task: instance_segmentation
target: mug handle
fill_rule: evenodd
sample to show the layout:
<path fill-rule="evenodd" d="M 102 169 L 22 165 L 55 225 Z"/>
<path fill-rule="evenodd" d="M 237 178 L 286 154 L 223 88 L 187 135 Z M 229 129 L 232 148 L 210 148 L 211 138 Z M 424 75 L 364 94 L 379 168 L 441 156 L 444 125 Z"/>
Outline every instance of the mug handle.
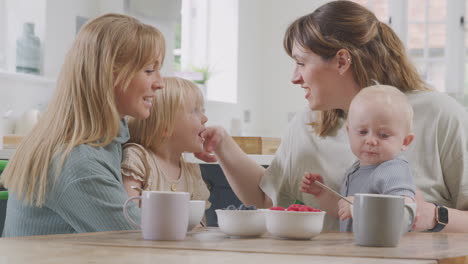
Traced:
<path fill-rule="evenodd" d="M 404 221 L 410 220 L 409 221 L 407 225 L 404 222 L 402 233 L 405 233 L 411 230 L 413 224 L 415 219 L 416 213 L 416 203 L 412 203 L 406 204 L 405 202 L 404 207 Z"/>
<path fill-rule="evenodd" d="M 123 207 L 123 212 L 126 219 L 129 222 L 137 228 L 140 228 L 141 230 L 141 226 L 139 225 L 129 216 L 128 211 L 128 203 L 132 201 L 133 200 L 139 199 L 140 200 L 142 199 L 141 196 L 133 196 L 126 200 Z"/>

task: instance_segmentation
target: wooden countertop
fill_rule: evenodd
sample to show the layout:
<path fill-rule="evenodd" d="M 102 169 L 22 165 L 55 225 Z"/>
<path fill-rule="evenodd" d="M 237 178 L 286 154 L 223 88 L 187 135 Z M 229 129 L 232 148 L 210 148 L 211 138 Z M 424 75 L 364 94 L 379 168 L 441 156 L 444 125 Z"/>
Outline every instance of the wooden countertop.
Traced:
<path fill-rule="evenodd" d="M 409 233 L 402 237 L 398 246 L 394 248 L 383 248 L 363 247 L 355 245 L 352 233 L 323 233 L 311 240 L 284 240 L 271 238 L 267 235 L 260 238 L 247 238 L 239 239 L 227 237 L 216 228 L 205 228 L 189 233 L 185 241 L 149 241 L 143 240 L 139 231 L 121 231 L 64 235 L 41 236 L 20 238 L 0 238 L 0 256 L 4 256 L 8 259 L 15 259 L 14 263 L 24 263 L 15 261 L 18 253 L 24 255 L 24 259 L 51 256 L 53 251 L 61 259 L 78 257 L 82 260 L 106 260 L 116 259 L 123 263 L 134 258 L 146 259 L 153 261 L 203 263 L 219 263 L 219 258 L 223 258 L 223 264 L 245 262 L 252 263 L 261 261 L 269 264 L 276 263 L 283 263 L 292 260 L 298 263 L 362 263 L 468 263 L 468 234 L 420 233 Z"/>
<path fill-rule="evenodd" d="M 45 263 L 49 264 L 80 263 L 121 264 L 120 263 L 148 264 L 150 263 L 179 264 L 220 264 L 254 263 L 281 264 L 286 263 L 309 264 L 338 264 L 349 263 L 372 264 L 436 264 L 437 261 L 405 260 L 366 258 L 348 258 L 317 256 L 308 256 L 302 255 L 296 256 L 277 254 L 245 253 L 235 252 L 210 251 L 190 250 L 181 250 L 150 248 L 111 247 L 63 244 L 51 242 L 40 243 L 22 240 L 11 243 L 0 242 L 0 261 L 4 263 L 27 264 L 40 264 Z"/>

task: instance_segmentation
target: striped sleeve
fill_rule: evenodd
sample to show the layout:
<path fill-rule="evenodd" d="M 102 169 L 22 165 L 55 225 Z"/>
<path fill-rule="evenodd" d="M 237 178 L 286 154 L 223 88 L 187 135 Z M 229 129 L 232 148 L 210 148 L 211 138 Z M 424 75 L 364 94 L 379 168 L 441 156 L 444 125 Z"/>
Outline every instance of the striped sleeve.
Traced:
<path fill-rule="evenodd" d="M 75 166 L 64 171 L 71 180 L 62 188 L 58 188 L 56 198 L 51 203 L 52 209 L 58 214 L 77 232 L 89 232 L 136 229 L 125 218 L 123 212 L 123 206 L 128 197 L 121 182 L 111 173 L 104 163 L 98 162 L 84 158 L 79 162 L 74 162 Z M 138 224 L 140 221 L 140 213 L 136 203 L 130 202 L 128 208 L 129 214 Z"/>
<path fill-rule="evenodd" d="M 415 197 L 415 187 L 411 169 L 408 162 L 405 160 L 397 158 L 383 163 L 376 168 L 371 178 L 375 184 L 371 184 L 377 189 L 371 191 L 374 193 L 405 196 L 413 198 Z"/>

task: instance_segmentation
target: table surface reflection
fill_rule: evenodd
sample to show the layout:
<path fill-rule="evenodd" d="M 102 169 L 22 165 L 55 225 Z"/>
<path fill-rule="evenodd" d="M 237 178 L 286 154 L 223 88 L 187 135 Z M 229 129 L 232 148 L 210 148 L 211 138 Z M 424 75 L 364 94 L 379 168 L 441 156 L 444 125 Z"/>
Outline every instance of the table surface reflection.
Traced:
<path fill-rule="evenodd" d="M 222 258 L 223 264 L 243 262 L 248 263 L 257 263 L 261 261 L 268 263 L 283 263 L 293 261 L 297 263 L 406 263 L 468 263 L 468 234 L 448 233 L 423 233 L 413 232 L 405 234 L 397 247 L 391 248 L 362 247 L 354 244 L 352 233 L 323 233 L 310 240 L 294 240 L 276 239 L 268 235 L 257 238 L 230 238 L 220 232 L 218 228 L 200 228 L 188 233 L 184 241 L 151 241 L 143 240 L 140 231 L 118 231 L 60 235 L 38 236 L 15 238 L 0 238 L 0 260 L 10 263 L 63 263 L 64 260 L 82 262 L 111 263 L 127 263 L 133 260 L 145 263 L 164 261 L 164 263 L 219 263 Z"/>

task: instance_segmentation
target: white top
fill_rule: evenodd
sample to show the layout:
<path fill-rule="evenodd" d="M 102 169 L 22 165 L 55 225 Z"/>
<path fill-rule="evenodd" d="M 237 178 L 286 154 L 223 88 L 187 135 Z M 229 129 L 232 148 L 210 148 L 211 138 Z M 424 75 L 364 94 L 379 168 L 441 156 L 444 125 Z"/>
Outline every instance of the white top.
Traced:
<path fill-rule="evenodd" d="M 414 111 L 414 127 L 415 139 L 408 149 L 403 153 L 411 165 L 415 183 L 422 191 L 426 199 L 431 202 L 436 202 L 457 209 L 468 210 L 468 114 L 463 107 L 452 98 L 445 94 L 437 92 L 414 92 L 407 95 Z M 313 133 L 312 128 L 307 124 L 312 122 L 314 118 L 314 112 L 307 109 L 296 115 L 291 122 L 271 165 L 267 170 L 260 184 L 261 189 L 272 199 L 274 205 L 287 206 L 298 199 L 313 207 L 318 207 L 318 203 L 312 195 L 303 193 L 299 191 L 300 182 L 305 172 L 311 172 L 321 174 L 326 184 L 338 192 L 343 181 L 344 173 L 357 159 L 351 152 L 343 120 L 339 128 L 334 135 L 322 138 Z M 324 229 L 338 230 L 338 220 L 326 218 Z"/>

